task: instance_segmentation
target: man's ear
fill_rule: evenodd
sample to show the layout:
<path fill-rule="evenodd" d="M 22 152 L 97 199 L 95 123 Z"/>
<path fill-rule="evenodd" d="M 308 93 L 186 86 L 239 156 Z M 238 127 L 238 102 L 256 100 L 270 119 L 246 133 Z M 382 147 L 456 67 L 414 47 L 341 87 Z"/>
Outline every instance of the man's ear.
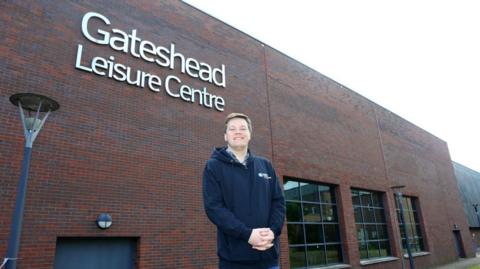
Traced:
<path fill-rule="evenodd" d="M 224 141 L 227 142 L 228 141 L 227 138 L 227 134 L 225 132 L 224 137 Z"/>

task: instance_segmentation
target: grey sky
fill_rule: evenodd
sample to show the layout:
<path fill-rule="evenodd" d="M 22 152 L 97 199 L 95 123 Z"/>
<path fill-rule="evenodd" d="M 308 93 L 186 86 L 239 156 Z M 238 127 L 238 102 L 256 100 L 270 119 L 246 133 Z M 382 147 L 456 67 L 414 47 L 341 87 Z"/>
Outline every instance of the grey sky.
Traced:
<path fill-rule="evenodd" d="M 377 103 L 447 142 L 452 159 L 475 170 L 480 171 L 480 125 L 479 121 L 480 111 L 479 97 L 480 80 L 480 2 L 472 1 L 419 0 L 391 1 L 319 0 L 274 1 L 268 0 L 257 1 L 249 0 L 236 1 L 188 0 L 186 2 L 292 57 Z"/>

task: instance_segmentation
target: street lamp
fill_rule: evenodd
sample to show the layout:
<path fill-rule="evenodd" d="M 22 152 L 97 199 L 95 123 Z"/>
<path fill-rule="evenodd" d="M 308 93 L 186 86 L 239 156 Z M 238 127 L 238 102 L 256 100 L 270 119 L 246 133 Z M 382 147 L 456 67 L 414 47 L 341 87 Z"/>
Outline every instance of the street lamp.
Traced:
<path fill-rule="evenodd" d="M 20 93 L 10 96 L 11 103 L 19 107 L 22 124 L 24 132 L 25 140 L 24 154 L 22 164 L 20 180 L 17 191 L 15 209 L 12 221 L 7 251 L 7 255 L 4 261 L 6 261 L 6 269 L 15 269 L 19 247 L 20 238 L 22 225 L 26 191 L 30 160 L 33 143 L 44 124 L 49 114 L 59 108 L 59 104 L 55 101 L 45 96 L 31 93 Z M 45 114 L 42 120 L 40 118 L 41 114 Z"/>
<path fill-rule="evenodd" d="M 398 185 L 396 186 L 392 186 L 391 188 L 395 193 L 396 198 L 397 196 L 400 213 L 400 221 L 403 225 L 402 224 L 404 235 L 405 233 L 406 241 L 407 252 L 409 259 L 409 261 L 410 269 L 414 269 L 414 263 L 409 241 L 409 236 L 408 236 L 405 222 L 404 217 L 403 201 L 402 196 L 401 189 L 405 187 L 405 185 Z M 402 255 L 402 266 L 403 264 L 403 253 Z M 400 239 L 402 240 L 401 237 L 400 235 Z"/>

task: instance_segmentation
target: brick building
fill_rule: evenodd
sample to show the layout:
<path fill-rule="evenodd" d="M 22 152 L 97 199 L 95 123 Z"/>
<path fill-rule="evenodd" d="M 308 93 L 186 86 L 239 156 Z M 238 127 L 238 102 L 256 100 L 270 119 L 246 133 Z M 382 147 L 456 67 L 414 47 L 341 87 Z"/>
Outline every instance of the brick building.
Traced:
<path fill-rule="evenodd" d="M 403 185 L 407 236 L 414 252 L 416 268 L 423 268 L 456 260 L 455 241 L 466 256 L 474 255 L 469 245 L 470 236 L 446 143 L 349 89 L 257 40 L 180 1 L 88 1 L 0 1 L 0 32 L 0 247 L 0 254 L 6 251 L 24 145 L 18 111 L 9 101 L 10 95 L 21 92 L 32 92 L 49 96 L 60 103 L 61 108 L 48 119 L 33 148 L 18 264 L 18 268 L 75 268 L 85 261 L 91 269 L 107 260 L 110 265 L 127 259 L 137 268 L 216 268 L 215 226 L 208 221 L 203 211 L 201 192 L 201 172 L 213 146 L 223 145 L 223 119 L 228 113 L 236 111 L 250 115 L 255 125 L 251 150 L 271 159 L 283 183 L 287 202 L 287 218 L 281 240 L 282 268 L 319 267 L 333 265 L 337 268 L 402 268 L 400 228 L 392 185 Z M 104 231 L 96 227 L 95 220 L 101 212 L 112 215 L 113 225 Z"/>

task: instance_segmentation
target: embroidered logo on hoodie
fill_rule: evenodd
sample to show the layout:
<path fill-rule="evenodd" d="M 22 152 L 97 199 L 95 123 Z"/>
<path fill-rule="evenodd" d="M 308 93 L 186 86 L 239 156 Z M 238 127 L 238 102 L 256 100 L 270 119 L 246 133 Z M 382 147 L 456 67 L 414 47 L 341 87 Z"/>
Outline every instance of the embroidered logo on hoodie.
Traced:
<path fill-rule="evenodd" d="M 271 177 L 266 173 L 258 173 L 258 176 L 267 180 L 271 179 Z"/>

